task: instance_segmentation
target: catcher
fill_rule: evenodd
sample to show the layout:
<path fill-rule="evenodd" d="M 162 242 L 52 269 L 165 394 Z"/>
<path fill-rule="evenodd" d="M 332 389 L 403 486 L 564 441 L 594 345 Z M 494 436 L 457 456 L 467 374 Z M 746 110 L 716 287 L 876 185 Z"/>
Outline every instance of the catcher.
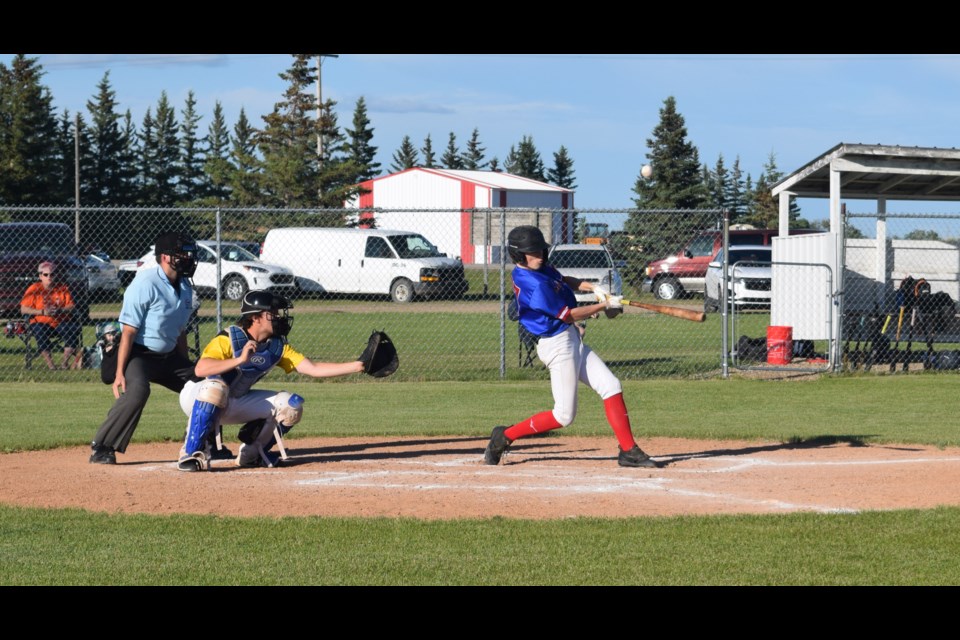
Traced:
<path fill-rule="evenodd" d="M 207 471 L 213 452 L 212 440 L 218 440 L 221 423 L 243 424 L 239 436 L 242 443 L 235 463 L 241 467 L 277 467 L 280 457 L 269 450 L 277 443 L 276 434 L 281 436 L 301 420 L 304 398 L 284 391 L 252 390 L 252 386 L 277 365 L 287 373 L 294 371 L 314 377 L 334 377 L 363 372 L 379 377 L 394 373 L 398 360 L 391 341 L 384 332 L 374 332 L 359 360 L 339 363 L 313 362 L 290 346 L 286 340 L 294 319 L 288 314 L 293 305 L 284 297 L 263 290 L 247 292 L 242 299 L 240 323 L 221 332 L 206 346 L 195 367 L 196 380 L 187 382 L 180 395 L 180 406 L 189 418 L 185 441 L 178 464 L 180 471 Z"/>

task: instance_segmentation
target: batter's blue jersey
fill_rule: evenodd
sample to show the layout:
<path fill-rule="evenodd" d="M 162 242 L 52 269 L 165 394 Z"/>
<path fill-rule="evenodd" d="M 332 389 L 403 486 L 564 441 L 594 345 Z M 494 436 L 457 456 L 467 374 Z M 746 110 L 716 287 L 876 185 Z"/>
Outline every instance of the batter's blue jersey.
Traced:
<path fill-rule="evenodd" d="M 541 337 L 551 337 L 559 334 L 567 329 L 571 311 L 577 304 L 574 292 L 562 279 L 562 275 L 553 267 L 548 264 L 536 271 L 520 267 L 515 267 L 512 274 L 520 323 L 530 332 Z"/>

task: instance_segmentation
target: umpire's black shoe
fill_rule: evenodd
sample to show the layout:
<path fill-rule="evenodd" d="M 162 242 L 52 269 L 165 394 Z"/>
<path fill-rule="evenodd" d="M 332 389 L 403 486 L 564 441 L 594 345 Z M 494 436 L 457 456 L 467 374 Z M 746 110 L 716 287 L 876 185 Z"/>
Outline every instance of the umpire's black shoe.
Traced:
<path fill-rule="evenodd" d="M 655 468 L 660 466 L 635 444 L 630 450 L 626 451 L 620 450 L 618 457 L 618 465 L 624 467 L 634 467 Z"/>
<path fill-rule="evenodd" d="M 89 463 L 100 464 L 116 464 L 116 458 L 114 449 L 108 446 L 100 445 L 96 445 L 92 447 L 93 451 L 89 459 Z"/>
<path fill-rule="evenodd" d="M 484 463 L 490 465 L 498 465 L 502 456 L 512 442 L 503 433 L 509 428 L 506 426 L 497 426 L 493 428 L 490 439 L 484 453 Z"/>
<path fill-rule="evenodd" d="M 211 452 L 211 459 L 216 460 L 233 460 L 235 456 L 230 449 L 225 446 L 218 449 L 214 448 Z"/>

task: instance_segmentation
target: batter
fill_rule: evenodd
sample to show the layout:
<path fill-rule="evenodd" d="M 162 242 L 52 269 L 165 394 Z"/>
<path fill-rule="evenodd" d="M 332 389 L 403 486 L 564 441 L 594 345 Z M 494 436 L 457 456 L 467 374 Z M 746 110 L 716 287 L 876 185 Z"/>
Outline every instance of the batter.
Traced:
<path fill-rule="evenodd" d="M 539 358 L 549 370 L 554 403 L 553 409 L 536 414 L 512 426 L 496 426 L 484 453 L 485 464 L 498 465 L 504 452 L 514 440 L 566 426 L 573 422 L 577 409 L 578 380 L 588 385 L 603 398 L 606 417 L 619 443 L 618 465 L 626 467 L 654 467 L 659 466 L 635 443 L 623 397 L 621 383 L 596 353 L 583 343 L 580 329 L 575 323 L 602 311 L 613 312 L 622 311 L 621 296 L 614 296 L 598 285 L 561 274 L 546 261 L 549 246 L 540 230 L 532 225 L 513 228 L 508 237 L 508 249 L 512 260 L 516 265 L 512 275 L 520 323 L 529 331 L 539 337 L 537 352 Z M 574 290 L 596 293 L 599 303 L 577 306 Z"/>

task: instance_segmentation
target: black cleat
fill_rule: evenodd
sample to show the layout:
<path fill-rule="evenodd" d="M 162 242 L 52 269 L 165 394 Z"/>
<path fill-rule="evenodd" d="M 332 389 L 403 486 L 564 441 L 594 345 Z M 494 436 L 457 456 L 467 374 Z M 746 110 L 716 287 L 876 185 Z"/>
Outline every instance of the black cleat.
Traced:
<path fill-rule="evenodd" d="M 620 467 L 632 467 L 655 468 L 660 466 L 635 444 L 629 451 L 619 450 L 618 463 Z"/>
<path fill-rule="evenodd" d="M 490 439 L 484 453 L 484 463 L 490 465 L 498 465 L 502 456 L 512 442 L 503 433 L 509 428 L 506 426 L 497 426 L 493 428 Z"/>
<path fill-rule="evenodd" d="M 233 460 L 235 456 L 230 449 L 225 446 L 218 449 L 214 448 L 211 452 L 211 460 Z"/>
<path fill-rule="evenodd" d="M 100 464 L 117 464 L 114 449 L 108 446 L 100 445 L 96 445 L 92 447 L 93 451 L 89 459 L 89 463 Z"/>

